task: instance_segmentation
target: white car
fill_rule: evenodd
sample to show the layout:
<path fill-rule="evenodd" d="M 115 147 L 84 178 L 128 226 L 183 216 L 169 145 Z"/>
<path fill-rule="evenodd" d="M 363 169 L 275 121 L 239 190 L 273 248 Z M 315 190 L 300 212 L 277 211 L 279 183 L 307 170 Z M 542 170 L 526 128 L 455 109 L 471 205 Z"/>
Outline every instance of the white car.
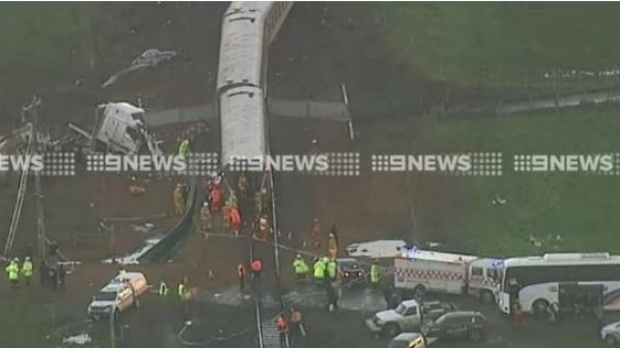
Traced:
<path fill-rule="evenodd" d="M 112 311 L 113 315 L 118 315 L 129 308 L 138 306 L 138 297 L 148 290 L 148 286 L 147 281 L 143 274 L 138 272 L 128 272 L 114 278 L 109 284 L 104 287 L 93 297 L 93 301 L 89 304 L 87 312 L 89 316 L 94 319 L 98 319 L 107 315 Z"/>
<path fill-rule="evenodd" d="M 611 346 L 620 344 L 620 321 L 604 326 L 601 330 L 601 336 L 604 341 L 609 345 Z"/>

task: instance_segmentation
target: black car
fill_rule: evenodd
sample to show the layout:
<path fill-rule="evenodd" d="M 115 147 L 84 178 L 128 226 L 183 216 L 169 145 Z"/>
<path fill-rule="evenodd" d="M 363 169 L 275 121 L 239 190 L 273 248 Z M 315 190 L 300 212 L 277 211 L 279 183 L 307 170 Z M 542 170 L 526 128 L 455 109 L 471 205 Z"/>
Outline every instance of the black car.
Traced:
<path fill-rule="evenodd" d="M 441 316 L 434 321 L 428 323 L 422 327 L 422 333 L 427 337 L 432 337 L 440 339 L 445 338 L 467 338 L 477 342 L 483 339 L 486 326 L 486 319 L 480 312 L 466 311 L 456 311 L 447 313 Z"/>
<path fill-rule="evenodd" d="M 352 285 L 355 284 L 362 284 L 366 283 L 367 273 L 367 266 L 355 259 L 351 258 L 343 258 L 337 260 L 337 264 L 338 263 L 341 282 L 343 285 L 346 284 Z"/>

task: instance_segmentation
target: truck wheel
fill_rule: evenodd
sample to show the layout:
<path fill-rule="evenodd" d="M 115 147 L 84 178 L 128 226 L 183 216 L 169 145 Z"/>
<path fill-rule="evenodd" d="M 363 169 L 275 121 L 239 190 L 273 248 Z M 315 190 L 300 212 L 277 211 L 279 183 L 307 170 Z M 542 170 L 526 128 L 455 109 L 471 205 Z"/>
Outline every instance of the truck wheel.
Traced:
<path fill-rule="evenodd" d="M 398 325 L 396 324 L 388 324 L 384 329 L 384 334 L 388 337 L 393 337 L 397 336 L 400 332 L 400 329 Z"/>
<path fill-rule="evenodd" d="M 617 344 L 617 340 L 611 335 L 607 335 L 605 338 L 605 343 L 610 346 L 615 346 Z"/>
<path fill-rule="evenodd" d="M 549 306 L 549 304 L 546 300 L 542 299 L 538 299 L 533 303 L 532 308 L 533 313 L 537 316 L 544 316 L 546 313 Z"/>
<path fill-rule="evenodd" d="M 494 302 L 495 298 L 492 292 L 488 290 L 483 290 L 480 297 L 483 303 L 489 304 L 490 303 Z"/>
<path fill-rule="evenodd" d="M 479 330 L 475 330 L 471 332 L 469 336 L 470 340 L 474 342 L 479 342 L 481 341 L 483 337 L 483 333 Z"/>
<path fill-rule="evenodd" d="M 423 285 L 419 285 L 414 288 L 414 296 L 418 298 L 422 298 L 425 294 L 426 293 L 426 289 Z"/>

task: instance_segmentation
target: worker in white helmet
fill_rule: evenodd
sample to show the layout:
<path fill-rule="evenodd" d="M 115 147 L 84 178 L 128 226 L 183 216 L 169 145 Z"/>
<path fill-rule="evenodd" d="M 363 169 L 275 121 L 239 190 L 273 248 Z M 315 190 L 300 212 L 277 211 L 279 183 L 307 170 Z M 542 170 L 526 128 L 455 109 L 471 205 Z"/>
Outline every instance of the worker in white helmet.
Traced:
<path fill-rule="evenodd" d="M 10 263 L 6 268 L 7 277 L 13 288 L 17 287 L 19 282 L 19 260 L 16 256 Z"/>
<path fill-rule="evenodd" d="M 30 285 L 32 276 L 33 274 L 33 264 L 30 257 L 26 255 L 24 262 L 23 262 L 21 271 L 25 281 L 26 285 Z"/>
<path fill-rule="evenodd" d="M 205 201 L 202 206 L 200 212 L 201 226 L 201 230 L 205 232 L 207 232 L 211 230 L 212 229 L 212 225 L 211 214 L 209 205 L 208 201 Z"/>

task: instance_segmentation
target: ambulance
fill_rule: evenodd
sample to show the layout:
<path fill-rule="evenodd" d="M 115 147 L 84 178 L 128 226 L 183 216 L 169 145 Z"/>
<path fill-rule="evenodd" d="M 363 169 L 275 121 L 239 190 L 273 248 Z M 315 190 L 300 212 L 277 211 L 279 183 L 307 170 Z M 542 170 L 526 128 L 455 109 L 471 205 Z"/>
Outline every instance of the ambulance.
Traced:
<path fill-rule="evenodd" d="M 483 301 L 489 303 L 495 301 L 498 290 L 498 277 L 497 266 L 502 262 L 498 260 L 468 255 L 422 250 L 411 248 L 394 259 L 394 288 L 405 296 L 410 295 L 421 297 L 427 292 L 439 292 L 453 294 L 467 294 L 479 297 Z"/>

